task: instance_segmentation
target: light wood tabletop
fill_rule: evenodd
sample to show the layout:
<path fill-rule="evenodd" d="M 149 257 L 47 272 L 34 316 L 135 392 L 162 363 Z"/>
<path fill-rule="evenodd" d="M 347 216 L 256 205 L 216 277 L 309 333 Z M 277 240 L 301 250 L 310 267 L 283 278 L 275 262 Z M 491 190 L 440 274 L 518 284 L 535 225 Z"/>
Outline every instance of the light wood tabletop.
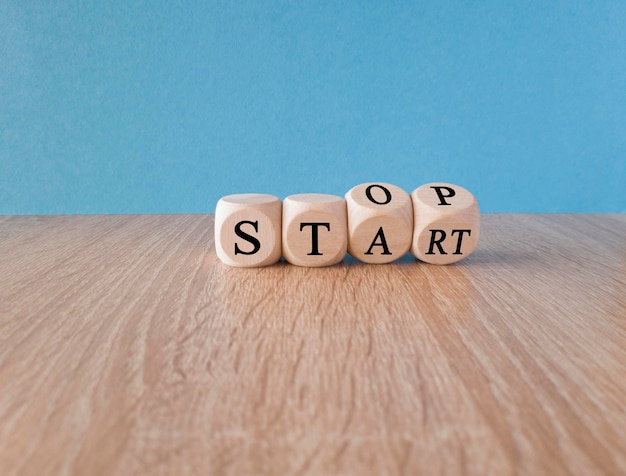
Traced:
<path fill-rule="evenodd" d="M 389 265 L 363 265 L 351 259 L 330 268 L 303 268 L 283 263 L 262 269 L 230 269 L 215 258 L 212 215 L 0 217 L 0 475 L 100 474 L 104 475 L 311 474 L 497 474 L 626 474 L 626 215 L 482 215 L 481 241 L 473 255 L 448 267 L 422 264 L 408 257 Z"/>

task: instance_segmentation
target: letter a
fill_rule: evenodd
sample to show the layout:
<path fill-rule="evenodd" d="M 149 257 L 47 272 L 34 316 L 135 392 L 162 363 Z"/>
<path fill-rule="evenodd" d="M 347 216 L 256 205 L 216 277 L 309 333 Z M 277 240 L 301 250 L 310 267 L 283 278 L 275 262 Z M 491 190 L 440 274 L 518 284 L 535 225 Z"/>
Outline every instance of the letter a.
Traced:
<path fill-rule="evenodd" d="M 382 255 L 390 255 L 392 254 L 389 250 L 384 233 L 382 227 L 380 227 L 377 233 L 368 250 L 363 254 L 368 255 L 373 255 L 372 250 L 373 246 L 381 246 L 383 249 Z M 376 241 L 380 238 L 380 242 Z"/>

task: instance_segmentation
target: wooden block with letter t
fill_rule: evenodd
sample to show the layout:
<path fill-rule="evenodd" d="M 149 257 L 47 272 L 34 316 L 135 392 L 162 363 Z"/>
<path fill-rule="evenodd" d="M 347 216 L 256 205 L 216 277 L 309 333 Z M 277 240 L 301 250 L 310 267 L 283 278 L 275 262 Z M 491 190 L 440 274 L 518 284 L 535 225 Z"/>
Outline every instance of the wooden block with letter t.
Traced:
<path fill-rule="evenodd" d="M 411 251 L 414 256 L 424 262 L 435 264 L 449 264 L 460 260 L 468 256 L 475 248 L 478 242 L 480 230 L 480 214 L 478 204 L 474 196 L 468 191 L 460 186 L 444 183 L 429 183 L 419 187 L 411 193 L 414 215 L 414 230 Z"/>
<path fill-rule="evenodd" d="M 413 232 L 413 210 L 410 195 L 398 186 L 384 183 L 365 183 L 354 187 L 346 195 L 348 214 L 348 252 L 354 257 L 364 262 L 378 264 L 391 262 L 401 257 L 409 251 Z"/>
<path fill-rule="evenodd" d="M 279 198 L 271 195 L 261 194 L 238 194 L 222 197 L 217 204 L 215 214 L 215 243 L 217 256 L 225 263 L 231 266 L 242 267 L 260 267 L 273 264 L 280 260 L 282 243 L 281 227 L 282 213 L 282 204 Z"/>
<path fill-rule="evenodd" d="M 345 200 L 341 197 L 323 194 L 298 194 L 285 198 L 283 204 L 283 226 L 282 230 L 283 256 L 290 263 L 301 266 L 314 267 L 330 266 L 341 262 L 345 257 L 347 250 L 347 213 Z"/>

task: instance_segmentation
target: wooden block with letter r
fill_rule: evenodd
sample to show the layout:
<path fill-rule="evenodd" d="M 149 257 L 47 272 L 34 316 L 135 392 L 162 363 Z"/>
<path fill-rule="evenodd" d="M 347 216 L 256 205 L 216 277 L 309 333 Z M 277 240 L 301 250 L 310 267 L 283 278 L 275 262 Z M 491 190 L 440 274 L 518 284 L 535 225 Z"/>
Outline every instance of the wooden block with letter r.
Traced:
<path fill-rule="evenodd" d="M 354 257 L 364 262 L 378 264 L 391 262 L 401 257 L 408 252 L 411 245 L 413 230 L 413 211 L 411 199 L 408 193 L 395 185 L 383 183 L 366 183 L 353 187 L 346 195 L 348 214 L 348 252 Z"/>
<path fill-rule="evenodd" d="M 285 198 L 283 204 L 283 226 L 282 230 L 283 256 L 290 263 L 301 266 L 314 267 L 330 266 L 341 262 L 345 257 L 347 250 L 347 213 L 345 200 L 341 197 L 323 194 L 298 194 Z"/>
<path fill-rule="evenodd" d="M 411 193 L 414 215 L 414 230 L 411 251 L 414 256 L 424 262 L 435 264 L 449 264 L 460 260 L 472 253 L 478 242 L 480 230 L 480 214 L 478 204 L 474 196 L 464 188 L 456 185 L 444 183 L 429 183 L 419 187 Z"/>
<path fill-rule="evenodd" d="M 215 214 L 215 243 L 217 256 L 225 263 L 231 266 L 242 267 L 260 267 L 273 264 L 280 260 L 282 243 L 281 225 L 282 215 L 282 204 L 279 198 L 271 195 L 263 194 L 236 194 L 223 197 L 217 203 Z"/>

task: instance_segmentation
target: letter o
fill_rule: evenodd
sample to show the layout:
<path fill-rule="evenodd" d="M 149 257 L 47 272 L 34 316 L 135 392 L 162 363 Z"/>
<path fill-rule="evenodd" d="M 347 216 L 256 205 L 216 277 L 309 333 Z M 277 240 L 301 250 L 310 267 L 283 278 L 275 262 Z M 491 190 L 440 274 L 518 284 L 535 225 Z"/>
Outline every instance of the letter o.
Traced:
<path fill-rule="evenodd" d="M 366 196 L 371 202 L 379 205 L 383 205 L 387 204 L 391 201 L 392 197 L 390 191 L 386 187 L 377 184 L 373 184 L 368 186 L 365 191 Z M 373 187 L 378 187 L 384 192 L 385 196 L 385 201 L 381 202 L 376 200 L 373 196 L 371 191 Z"/>

